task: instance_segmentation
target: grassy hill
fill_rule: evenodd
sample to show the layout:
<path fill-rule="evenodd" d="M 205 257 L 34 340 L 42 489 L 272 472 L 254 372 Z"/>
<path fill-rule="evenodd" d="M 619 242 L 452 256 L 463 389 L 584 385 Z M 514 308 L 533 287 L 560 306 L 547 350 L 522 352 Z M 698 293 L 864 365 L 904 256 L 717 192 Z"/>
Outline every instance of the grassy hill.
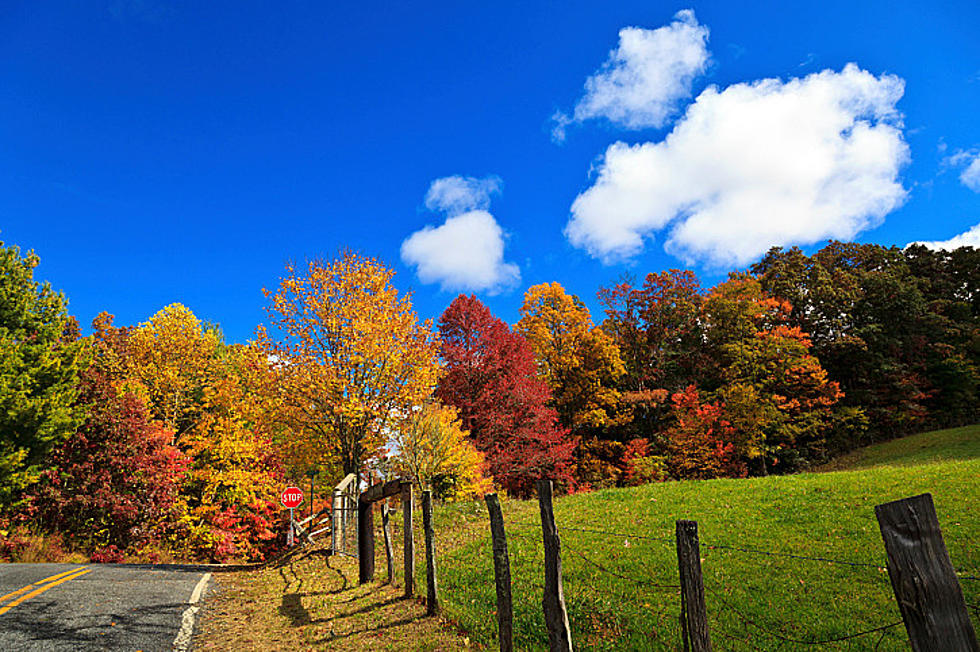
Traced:
<path fill-rule="evenodd" d="M 901 621 L 884 567 L 885 555 L 873 509 L 876 504 L 927 492 L 932 493 L 953 564 L 964 578 L 960 581 L 975 621 L 980 610 L 980 580 L 980 555 L 980 425 L 922 434 L 860 450 L 835 464 L 840 470 L 755 479 L 673 482 L 566 497 L 556 501 L 555 512 L 562 540 L 566 597 L 576 648 L 598 650 L 650 650 L 679 648 L 679 596 L 676 589 L 663 587 L 677 584 L 676 554 L 673 544 L 674 522 L 683 518 L 699 521 L 709 620 L 716 649 L 799 649 L 803 644 L 786 641 L 825 641 Z M 438 571 L 444 613 L 480 645 L 495 646 L 495 597 L 486 510 L 480 502 L 436 508 Z M 547 637 L 541 607 L 543 553 L 536 501 L 505 501 L 504 510 L 509 539 L 515 603 L 515 643 L 519 649 L 546 649 Z M 840 649 L 908 650 L 904 627 L 898 626 L 831 645 Z M 790 557 L 786 554 L 851 562 L 855 565 Z"/>

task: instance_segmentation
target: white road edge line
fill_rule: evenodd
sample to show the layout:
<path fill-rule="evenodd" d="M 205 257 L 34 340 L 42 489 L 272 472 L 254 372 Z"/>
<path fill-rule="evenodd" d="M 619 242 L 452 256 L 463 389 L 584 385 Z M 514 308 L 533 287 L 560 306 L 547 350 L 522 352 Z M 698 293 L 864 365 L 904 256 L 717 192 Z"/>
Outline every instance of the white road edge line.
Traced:
<path fill-rule="evenodd" d="M 205 588 L 211 576 L 211 573 L 205 573 L 195 587 L 191 595 L 189 602 L 189 606 L 183 613 L 181 626 L 176 637 L 173 642 L 173 650 L 176 652 L 187 652 L 190 648 L 191 643 L 195 617 L 200 607 L 198 603 Z"/>

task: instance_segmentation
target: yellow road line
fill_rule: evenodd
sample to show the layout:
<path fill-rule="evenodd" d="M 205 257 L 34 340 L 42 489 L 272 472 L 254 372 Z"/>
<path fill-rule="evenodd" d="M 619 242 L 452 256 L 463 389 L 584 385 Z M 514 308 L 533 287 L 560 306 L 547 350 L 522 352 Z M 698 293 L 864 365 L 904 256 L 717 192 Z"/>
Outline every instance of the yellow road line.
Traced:
<path fill-rule="evenodd" d="M 16 599 L 0 609 L 0 616 L 25 601 L 37 596 L 51 588 L 91 572 L 92 569 L 81 569 L 74 573 L 56 581 L 47 583 L 31 592 Z"/>
<path fill-rule="evenodd" d="M 2 596 L 0 596 L 0 603 L 10 598 L 30 590 L 48 582 L 76 572 L 85 568 L 84 565 L 83 567 L 71 569 L 71 570 L 48 577 L 28 585 L 22 588 Z"/>

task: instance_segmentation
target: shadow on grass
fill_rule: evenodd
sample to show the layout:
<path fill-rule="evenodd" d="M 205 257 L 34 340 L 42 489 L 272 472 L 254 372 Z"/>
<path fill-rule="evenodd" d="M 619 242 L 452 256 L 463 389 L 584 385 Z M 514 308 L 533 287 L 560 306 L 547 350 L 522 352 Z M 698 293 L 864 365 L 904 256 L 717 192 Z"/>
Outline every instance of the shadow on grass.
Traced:
<path fill-rule="evenodd" d="M 302 605 L 301 601 L 302 595 L 298 593 L 289 593 L 282 596 L 282 603 L 278 610 L 280 614 L 290 619 L 290 625 L 294 627 L 300 627 L 308 625 L 312 622 L 308 611 Z"/>
<path fill-rule="evenodd" d="M 361 629 L 339 633 L 334 633 L 330 635 L 316 640 L 315 643 L 328 643 L 337 640 L 368 633 L 377 632 L 406 625 L 411 625 L 422 619 L 420 618 L 405 618 L 390 622 L 374 627 L 368 627 Z"/>

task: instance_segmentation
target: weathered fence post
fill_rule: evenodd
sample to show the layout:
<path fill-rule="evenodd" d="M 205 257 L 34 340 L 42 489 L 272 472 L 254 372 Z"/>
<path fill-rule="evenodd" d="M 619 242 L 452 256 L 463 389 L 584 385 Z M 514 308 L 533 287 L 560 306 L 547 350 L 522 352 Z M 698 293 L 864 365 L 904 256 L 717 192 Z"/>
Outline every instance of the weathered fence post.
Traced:
<path fill-rule="evenodd" d="M 875 511 L 887 554 L 889 577 L 912 647 L 916 652 L 975 651 L 980 650 L 964 599 L 944 542 L 931 494 L 925 494 L 876 506 Z"/>
<path fill-rule="evenodd" d="M 371 502 L 364 500 L 362 495 L 358 500 L 358 547 L 359 569 L 359 583 L 362 584 L 373 581 L 375 568 L 375 551 L 373 513 L 373 507 Z"/>
<path fill-rule="evenodd" d="M 547 479 L 539 479 L 537 485 L 543 535 L 545 559 L 545 582 L 543 602 L 544 615 L 549 632 L 549 652 L 572 652 L 572 643 L 563 590 L 560 542 L 554 518 L 552 502 L 552 481 Z"/>
<path fill-rule="evenodd" d="M 439 609 L 437 591 L 436 564 L 434 541 L 434 535 L 432 519 L 432 505 L 431 490 L 425 489 L 422 493 L 422 503 L 427 579 L 427 596 L 426 611 L 427 615 L 438 615 Z"/>
<path fill-rule="evenodd" d="M 485 496 L 490 519 L 495 582 L 496 586 L 498 631 L 501 652 L 513 652 L 513 614 L 509 558 L 505 531 L 501 508 L 497 494 L 492 493 Z"/>
<path fill-rule="evenodd" d="M 384 540 L 387 565 L 387 580 L 388 584 L 392 584 L 394 580 L 393 559 L 393 550 L 389 525 L 389 516 L 390 508 L 386 499 L 382 506 L 382 528 Z"/>
<path fill-rule="evenodd" d="M 676 542 L 681 589 L 682 623 L 682 634 L 685 651 L 700 652 L 710 652 L 711 648 L 708 625 L 701 566 L 697 521 L 679 520 L 676 523 Z"/>
<path fill-rule="evenodd" d="M 332 553 L 336 554 L 340 547 L 342 540 L 340 537 L 340 532 L 341 522 L 340 511 L 343 507 L 342 502 L 342 494 L 339 490 L 335 489 L 333 493 L 331 516 L 331 543 Z"/>
<path fill-rule="evenodd" d="M 414 595 L 414 582 L 415 550 L 413 520 L 413 487 L 411 482 L 403 482 L 400 487 L 403 510 L 403 526 L 404 530 L 403 537 L 404 585 L 404 594 L 407 599 Z"/>

